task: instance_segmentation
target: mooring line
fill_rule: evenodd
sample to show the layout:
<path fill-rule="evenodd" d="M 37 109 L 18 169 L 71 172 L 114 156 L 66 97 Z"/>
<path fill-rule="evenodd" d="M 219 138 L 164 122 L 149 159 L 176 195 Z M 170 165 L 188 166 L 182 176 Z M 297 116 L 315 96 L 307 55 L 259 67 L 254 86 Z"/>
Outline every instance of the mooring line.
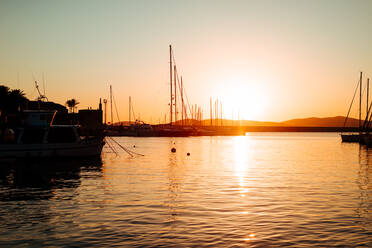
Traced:
<path fill-rule="evenodd" d="M 121 144 L 111 137 L 109 138 L 121 148 L 133 157 L 133 153 L 134 154 L 141 156 L 145 156 L 144 155 L 130 150 L 127 148 L 121 145 Z"/>
<path fill-rule="evenodd" d="M 115 148 L 114 150 L 114 148 L 110 143 L 109 139 L 106 139 L 107 142 L 106 142 L 111 150 L 113 151 L 113 154 L 114 152 L 116 156 L 118 156 L 118 152 L 117 152 Z"/>

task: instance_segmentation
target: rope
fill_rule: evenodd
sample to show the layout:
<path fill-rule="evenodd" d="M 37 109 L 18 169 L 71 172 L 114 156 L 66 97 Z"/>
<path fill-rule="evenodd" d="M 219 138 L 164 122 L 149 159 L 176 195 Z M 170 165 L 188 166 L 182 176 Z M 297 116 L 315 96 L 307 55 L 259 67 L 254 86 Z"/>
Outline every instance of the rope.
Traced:
<path fill-rule="evenodd" d="M 184 92 L 184 93 L 186 97 L 187 103 L 187 105 L 189 109 L 190 114 L 192 112 L 191 109 L 190 105 L 186 91 L 185 89 Z M 177 66 L 175 58 L 173 48 L 172 50 L 172 58 L 174 62 L 174 64 L 177 68 Z M 178 69 L 176 72 L 177 81 L 179 81 L 179 76 L 178 78 L 179 73 L 178 75 Z M 187 110 L 186 112 L 186 117 L 187 115 Z"/>
<path fill-rule="evenodd" d="M 350 113 L 352 106 L 354 100 L 356 95 L 357 90 L 360 84 L 360 81 L 358 81 L 357 88 L 356 86 L 355 91 L 350 105 L 349 109 L 347 113 L 347 115 L 344 122 L 344 128 L 345 126 Z"/>
<path fill-rule="evenodd" d="M 105 143 L 107 143 L 109 147 L 113 152 L 114 153 L 115 153 L 117 157 L 118 153 L 110 143 L 109 139 L 106 139 L 107 142 Z"/>
<path fill-rule="evenodd" d="M 135 156 L 133 154 L 141 156 L 145 156 L 143 154 L 137 153 L 128 149 L 129 148 L 126 148 L 123 146 L 118 142 L 111 137 L 108 137 L 121 148 L 126 152 L 133 157 Z"/>

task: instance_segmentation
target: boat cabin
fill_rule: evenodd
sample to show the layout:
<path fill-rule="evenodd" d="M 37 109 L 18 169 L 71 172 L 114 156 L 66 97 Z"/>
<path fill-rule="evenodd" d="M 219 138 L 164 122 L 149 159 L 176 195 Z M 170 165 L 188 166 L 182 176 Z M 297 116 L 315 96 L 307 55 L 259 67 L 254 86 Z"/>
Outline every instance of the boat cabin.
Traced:
<path fill-rule="evenodd" d="M 27 144 L 42 143 L 46 144 L 55 143 L 75 143 L 80 141 L 79 126 L 75 125 L 54 125 L 54 126 L 38 128 L 29 128 L 31 127 L 19 128 L 17 131 L 17 139 L 15 143 L 22 144 Z"/>

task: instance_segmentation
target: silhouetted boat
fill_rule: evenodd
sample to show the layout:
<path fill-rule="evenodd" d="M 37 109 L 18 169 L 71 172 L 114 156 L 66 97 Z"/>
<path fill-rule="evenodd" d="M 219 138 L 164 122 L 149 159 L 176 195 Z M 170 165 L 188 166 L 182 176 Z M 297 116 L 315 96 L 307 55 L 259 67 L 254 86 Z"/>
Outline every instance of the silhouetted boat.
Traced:
<path fill-rule="evenodd" d="M 154 129 L 154 132 L 155 136 L 162 137 L 185 137 L 192 136 L 196 134 L 195 129 L 191 127 L 173 126 L 168 126 L 164 127 L 158 127 Z"/>
<path fill-rule="evenodd" d="M 79 125 L 52 125 L 56 111 L 25 111 L 24 115 L 26 119 L 22 119 L 23 125 L 19 127 L 6 129 L 0 143 L 0 160 L 6 160 L 8 161 L 20 159 L 36 158 L 39 159 L 44 158 L 87 157 L 95 157 L 100 156 L 104 143 L 104 136 L 97 133 L 97 136 L 80 136 Z"/>
<path fill-rule="evenodd" d="M 346 125 L 346 123 L 350 113 L 351 108 L 353 104 L 358 87 L 360 92 L 359 97 L 359 133 L 357 134 L 341 134 L 342 143 L 343 142 L 355 143 L 358 142 L 363 142 L 365 141 L 361 139 L 362 126 L 361 123 L 361 110 L 362 90 L 362 71 L 360 74 L 360 79 L 358 82 L 357 87 L 355 91 L 346 117 L 344 123 L 344 128 Z M 367 111 L 368 109 L 368 89 L 367 91 Z"/>
<path fill-rule="evenodd" d="M 360 140 L 360 134 L 341 134 L 342 142 L 347 142 L 351 143 L 360 142 L 361 138 Z"/>
<path fill-rule="evenodd" d="M 135 123 L 128 126 L 111 126 L 107 128 L 106 128 L 105 132 L 106 136 L 123 136 L 142 137 L 152 137 L 154 136 L 154 132 L 152 126 L 149 124 L 144 123 L 143 121 L 138 121 L 138 119 Z"/>

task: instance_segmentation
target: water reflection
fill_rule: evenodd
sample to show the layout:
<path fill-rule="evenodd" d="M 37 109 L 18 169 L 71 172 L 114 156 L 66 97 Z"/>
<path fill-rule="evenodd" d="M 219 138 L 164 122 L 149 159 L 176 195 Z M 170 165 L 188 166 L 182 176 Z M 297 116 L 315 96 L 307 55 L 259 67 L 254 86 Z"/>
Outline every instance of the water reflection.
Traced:
<path fill-rule="evenodd" d="M 177 152 L 178 153 L 184 154 L 183 147 L 178 146 L 178 151 L 175 153 L 169 152 L 168 165 L 168 198 L 165 204 L 167 206 L 169 215 L 169 221 L 176 221 L 176 219 L 180 205 L 179 202 L 180 195 L 182 183 L 183 172 L 183 168 L 181 168 L 183 164 L 183 160 L 177 156 Z M 169 151 L 176 146 L 176 140 L 170 140 L 169 145 Z"/>
<path fill-rule="evenodd" d="M 103 154 L 103 161 L 94 166 L 89 163 L 80 163 L 72 168 L 62 162 L 62 170 L 40 170 L 38 166 L 34 169 L 9 168 L 0 173 L 1 180 L 0 185 L 0 246 L 9 247 L 29 245 L 35 247 L 44 246 L 48 247 L 91 246 L 105 247 L 113 244 L 124 247 L 331 247 L 370 247 L 372 220 L 369 213 L 371 205 L 371 150 L 358 150 L 358 146 L 340 144 L 339 137 L 320 134 L 311 136 L 303 134 L 276 136 L 269 134 L 265 136 L 233 137 L 159 138 L 119 138 L 123 145 L 136 143 L 137 149 L 147 155 L 143 157 L 129 158 L 125 155 L 110 159 L 112 154 Z M 32 195 L 29 200 L 22 200 L 21 193 Z M 176 153 L 171 152 L 171 147 L 176 147 Z"/>
<path fill-rule="evenodd" d="M 361 147 L 359 151 L 359 164 L 358 177 L 356 181 L 360 191 L 359 200 L 359 205 L 356 210 L 356 213 L 359 219 L 361 226 L 364 227 L 371 226 L 372 220 L 372 214 L 368 212 L 372 206 L 372 199 L 371 195 L 372 185 L 370 180 L 372 173 L 372 164 L 371 166 L 372 161 L 371 156 L 372 158 L 372 150 L 364 147 Z"/>
<path fill-rule="evenodd" d="M 251 157 L 250 159 L 249 137 L 247 136 L 238 136 L 233 139 L 234 145 L 234 167 L 235 175 L 238 179 L 239 189 L 241 197 L 245 197 L 248 192 L 247 184 L 246 179 L 245 181 L 248 168 L 252 163 L 250 163 Z"/>
<path fill-rule="evenodd" d="M 80 184 L 81 181 L 80 174 L 82 170 L 87 171 L 95 171 L 100 172 L 102 168 L 102 162 L 100 158 L 94 159 L 55 160 L 19 162 L 15 164 L 7 165 L 2 165 L 0 168 L 0 191 L 2 192 L 0 195 L 0 201 L 38 200 L 45 199 L 49 199 L 55 196 L 56 189 L 67 188 L 77 188 Z"/>

